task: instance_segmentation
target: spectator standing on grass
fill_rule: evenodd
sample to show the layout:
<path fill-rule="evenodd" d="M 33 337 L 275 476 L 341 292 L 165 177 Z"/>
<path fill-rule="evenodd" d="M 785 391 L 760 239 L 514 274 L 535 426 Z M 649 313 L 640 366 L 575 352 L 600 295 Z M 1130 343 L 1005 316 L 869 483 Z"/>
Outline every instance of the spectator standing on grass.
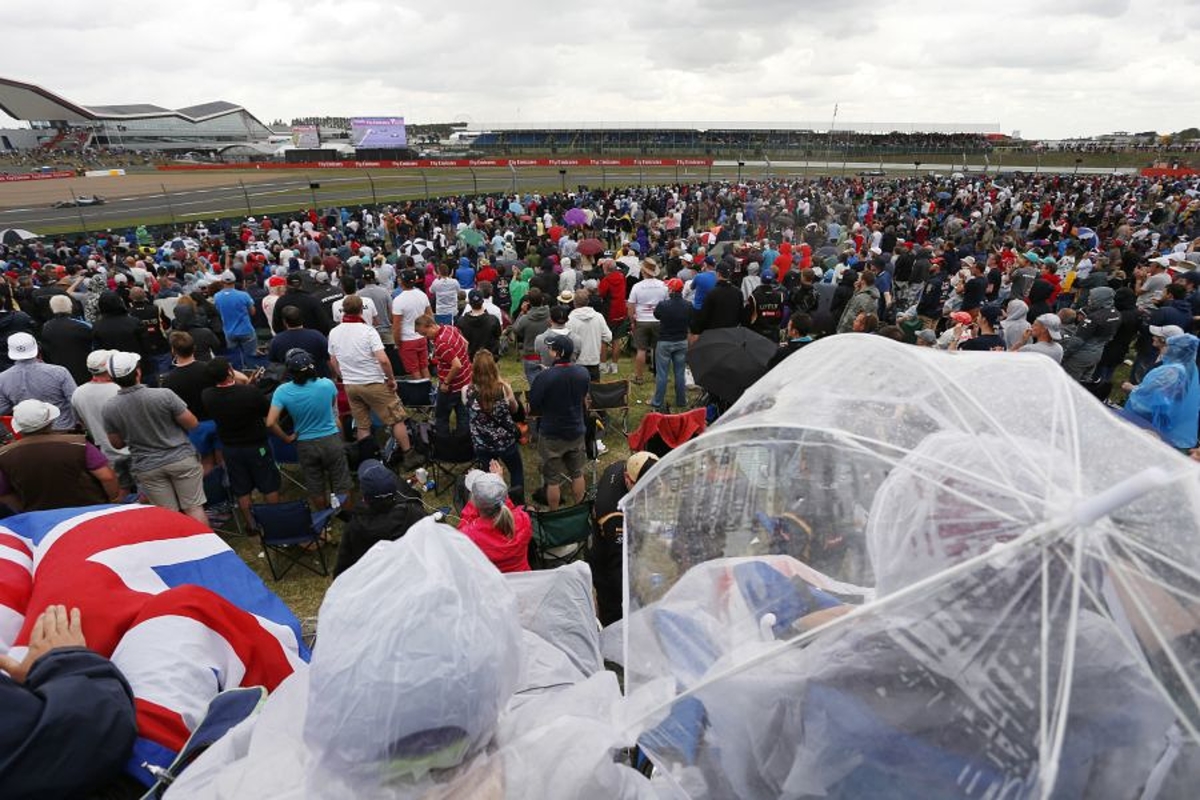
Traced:
<path fill-rule="evenodd" d="M 561 484 L 570 482 L 575 502 L 582 502 L 585 494 L 583 468 L 586 461 L 585 441 L 585 413 L 590 383 L 587 370 L 572 363 L 574 345 L 569 337 L 561 335 L 549 339 L 547 345 L 554 359 L 553 366 L 537 373 L 529 393 L 530 410 L 540 417 L 538 432 L 538 447 L 546 489 L 547 504 L 552 511 L 560 506 Z"/>
<path fill-rule="evenodd" d="M 579 347 L 576 363 L 588 370 L 591 380 L 598 382 L 601 378 L 601 361 L 603 353 L 612 342 L 612 334 L 602 314 L 590 305 L 590 292 L 586 289 L 577 289 L 573 296 L 573 308 L 568 315 L 565 327 L 578 339 Z"/>
<path fill-rule="evenodd" d="M 254 309 L 254 302 L 248 293 L 237 287 L 235 275 L 227 269 L 221 276 L 222 288 L 215 294 L 213 301 L 220 316 L 227 344 L 234 356 L 233 364 L 243 371 L 255 356 L 257 348 L 257 335 L 251 319 Z"/>
<path fill-rule="evenodd" d="M 250 530 L 256 527 L 250 511 L 252 491 L 258 490 L 267 503 L 278 503 L 281 477 L 269 448 L 265 420 L 270 408 L 266 395 L 256 387 L 236 382 L 236 373 L 228 360 L 220 356 L 204 365 L 215 385 L 201 391 L 205 411 L 215 424 L 216 434 L 222 445 L 223 461 L 231 490 Z"/>
<path fill-rule="evenodd" d="M 660 269 L 655 259 L 647 258 L 642 261 L 640 274 L 642 278 L 633 288 L 628 295 L 628 302 L 633 305 L 632 336 L 635 349 L 635 370 L 634 383 L 639 384 L 643 383 L 648 353 L 655 353 L 658 341 L 660 325 L 654 314 L 654 310 L 661 301 L 667 298 L 668 292 L 665 283 L 659 279 Z"/>
<path fill-rule="evenodd" d="M 458 314 L 459 297 L 462 289 L 457 279 L 451 276 L 451 268 L 449 263 L 441 263 L 437 267 L 438 276 L 432 283 L 429 289 L 429 294 L 433 301 L 434 313 L 435 320 L 441 325 L 451 325 Z"/>
<path fill-rule="evenodd" d="M 342 380 L 355 424 L 357 440 L 362 441 L 372 436 L 372 413 L 387 427 L 403 453 L 405 469 L 414 466 L 419 457 L 412 447 L 404 421 L 406 414 L 397 393 L 396 379 L 378 332 L 361 318 L 362 298 L 354 295 L 345 299 L 342 322 L 331 331 L 329 339 L 330 367 L 334 376 Z"/>
<path fill-rule="evenodd" d="M 656 364 L 655 390 L 650 405 L 653 410 L 665 411 L 666 394 L 668 379 L 674 375 L 676 408 L 681 410 L 687 407 L 685 371 L 689 328 L 694 309 L 682 296 L 683 283 L 678 277 L 667 281 L 668 297 L 655 307 L 654 314 L 660 325 L 660 335 L 655 354 Z"/>
<path fill-rule="evenodd" d="M 392 301 L 392 331 L 402 365 L 406 373 L 412 378 L 429 378 L 428 345 L 425 339 L 415 328 L 416 321 L 420 316 L 432 313 L 427 295 L 421 287 L 422 281 L 420 273 L 415 269 L 406 269 L 401 275 L 402 292 Z"/>
<path fill-rule="evenodd" d="M 460 330 L 451 324 L 439 325 L 431 315 L 424 315 L 416 320 L 416 330 L 431 343 L 431 360 L 438 379 L 438 385 L 435 406 L 435 430 L 441 437 L 450 434 L 450 414 L 455 414 L 455 434 L 467 434 L 469 427 L 462 392 L 471 382 L 472 369 L 467 342 Z"/>
<path fill-rule="evenodd" d="M 550 326 L 550 309 L 544 305 L 544 296 L 541 290 L 534 287 L 529 290 L 522 305 L 523 311 L 511 328 L 512 334 L 520 348 L 523 370 L 527 382 L 532 385 L 534 378 L 542 370 L 541 357 L 536 351 L 536 340 Z"/>
<path fill-rule="evenodd" d="M 283 329 L 274 336 L 268 349 L 268 358 L 275 363 L 284 364 L 287 353 L 294 349 L 299 348 L 309 353 L 312 358 L 319 377 L 328 377 L 328 368 L 329 354 L 327 337 L 318 331 L 304 326 L 303 312 L 297 307 L 285 308 L 282 314 Z"/>
<path fill-rule="evenodd" d="M 107 458 L 117 476 L 118 481 L 123 488 L 130 489 L 134 487 L 130 466 L 130 453 L 128 448 L 114 448 L 109 439 L 103 416 L 103 406 L 113 397 L 117 395 L 119 388 L 112 380 L 108 372 L 108 361 L 111 351 L 94 351 L 88 355 L 87 366 L 91 380 L 76 389 L 71 398 L 71 404 L 84 429 L 91 437 L 93 442 Z"/>
<path fill-rule="evenodd" d="M 337 390 L 331 379 L 317 377 L 313 360 L 305 350 L 295 348 L 286 355 L 285 364 L 291 380 L 277 387 L 272 396 L 266 424 L 270 431 L 286 443 L 295 443 L 309 504 L 313 509 L 329 508 L 329 493 L 348 494 L 352 489 L 352 481 L 343 444 L 336 404 Z M 289 434 L 280 429 L 279 422 L 285 411 L 292 420 L 293 432 Z"/>
<path fill-rule="evenodd" d="M 511 489 L 510 494 L 519 505 L 524 501 L 524 468 L 519 444 L 520 432 L 514 419 L 518 404 L 511 385 L 501 378 L 493 354 L 485 350 L 477 353 L 472 362 L 472 383 L 462 393 L 468 412 L 473 447 L 478 465 L 487 466 L 493 460 L 499 460 L 509 471 Z"/>
<path fill-rule="evenodd" d="M 54 295 L 49 298 L 49 308 L 53 315 L 43 326 L 40 336 L 45 363 L 58 365 L 67 369 L 77 384 L 84 384 L 90 379 L 86 364 L 88 356 L 92 349 L 92 329 L 89 324 L 71 316 L 73 308 L 71 300 L 67 295 Z"/>
<path fill-rule="evenodd" d="M 30 333 L 19 332 L 9 336 L 7 344 L 7 356 L 13 365 L 0 374 L 0 414 L 7 416 L 20 401 L 28 399 L 38 399 L 53 403 L 61 413 L 52 426 L 57 430 L 66 431 L 73 430 L 76 425 L 76 418 L 70 400 L 77 386 L 69 371 L 61 366 L 43 363 L 38 357 L 38 343 Z"/>
<path fill-rule="evenodd" d="M 181 398 L 168 388 L 151 388 L 140 383 L 139 358 L 136 354 L 117 352 L 109 356 L 108 371 L 119 388 L 118 394 L 107 402 L 103 409 L 104 425 L 113 448 L 130 447 L 132 471 L 140 491 L 150 503 L 187 514 L 205 526 L 209 524 L 204 508 L 203 469 L 187 434 L 200 423 Z"/>
<path fill-rule="evenodd" d="M 484 307 L 485 299 L 482 293 L 476 288 L 468 292 L 468 307 L 455 323 L 467 341 L 469 358 L 473 358 L 480 350 L 489 350 L 495 357 L 499 355 L 501 325 L 494 315 L 490 314 Z"/>
<path fill-rule="evenodd" d="M 627 288 L 625 277 L 611 258 L 601 259 L 600 264 L 603 274 L 597 287 L 605 318 L 610 330 L 612 338 L 611 344 L 607 349 L 607 359 L 601 371 L 608 374 L 617 374 L 620 351 L 629 332 L 630 325 L 628 317 Z"/>

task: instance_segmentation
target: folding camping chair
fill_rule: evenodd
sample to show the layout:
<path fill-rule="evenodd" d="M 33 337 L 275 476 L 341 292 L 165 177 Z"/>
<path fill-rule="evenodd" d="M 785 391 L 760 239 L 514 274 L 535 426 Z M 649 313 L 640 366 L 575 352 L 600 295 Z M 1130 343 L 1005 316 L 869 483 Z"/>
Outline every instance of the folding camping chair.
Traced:
<path fill-rule="evenodd" d="M 533 569 L 551 569 L 586 557 L 593 528 L 593 501 L 589 499 L 584 502 L 552 511 L 528 510 L 531 519 L 533 534 L 530 545 L 529 560 Z"/>
<path fill-rule="evenodd" d="M 306 488 L 302 481 L 298 479 L 283 467 L 290 466 L 299 467 L 298 452 L 295 443 L 285 442 L 273 434 L 268 434 L 268 444 L 277 467 L 283 477 L 302 490 Z"/>
<path fill-rule="evenodd" d="M 429 474 L 437 485 L 450 485 L 475 465 L 475 454 L 469 429 L 459 433 L 453 431 L 441 436 L 430 426 L 428 433 L 429 439 L 427 455 Z"/>
<path fill-rule="evenodd" d="M 607 414 L 614 412 L 619 413 L 621 418 L 621 430 L 623 434 L 628 434 L 629 409 L 629 380 L 624 380 L 605 382 L 591 382 L 589 391 L 592 411 Z"/>
<path fill-rule="evenodd" d="M 415 421 L 420 422 L 432 421 L 435 408 L 434 389 L 430 378 L 421 379 L 402 379 L 397 381 L 397 393 L 409 417 Z"/>
<path fill-rule="evenodd" d="M 662 457 L 680 445 L 702 434 L 706 428 L 706 409 L 698 408 L 679 414 L 663 414 L 656 412 L 650 412 L 644 417 L 637 430 L 627 436 L 630 452 L 645 450 Z"/>
<path fill-rule="evenodd" d="M 211 525 L 215 519 L 220 519 L 228 515 L 233 521 L 234 531 L 213 524 L 214 531 L 238 536 L 245 535 L 235 496 L 233 494 L 226 469 L 223 465 L 217 465 L 202 479 L 206 498 L 206 509 Z"/>
<path fill-rule="evenodd" d="M 281 580 L 293 566 L 298 565 L 322 576 L 327 576 L 329 572 L 324 553 L 322 538 L 332 522 L 336 509 L 329 508 L 312 512 L 304 499 L 281 503 L 252 505 L 251 512 L 258 527 L 268 565 L 275 580 Z M 272 555 L 282 557 L 286 564 L 280 572 Z"/>

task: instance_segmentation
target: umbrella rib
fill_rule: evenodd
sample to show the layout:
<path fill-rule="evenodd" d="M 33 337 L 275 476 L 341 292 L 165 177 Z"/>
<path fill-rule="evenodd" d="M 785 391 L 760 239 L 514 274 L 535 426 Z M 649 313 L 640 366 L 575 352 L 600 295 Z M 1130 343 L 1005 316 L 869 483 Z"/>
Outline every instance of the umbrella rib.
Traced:
<path fill-rule="evenodd" d="M 1124 544 L 1134 549 L 1140 550 L 1171 568 L 1183 573 L 1196 582 L 1200 582 L 1200 575 L 1192 569 L 1130 537 L 1119 529 L 1111 532 L 1110 536 L 1119 540 Z"/>
<path fill-rule="evenodd" d="M 974 397 L 964 392 L 963 397 L 1021 456 L 1032 472 L 1039 473 L 1037 465 L 1025 455 L 1025 451 L 1015 439 L 983 405 Z M 932 359 L 925 359 L 928 363 L 921 365 L 943 379 L 934 383 L 937 391 L 954 411 L 962 427 L 967 428 L 966 419 L 946 390 L 947 385 L 956 385 L 957 383 L 951 375 Z M 986 448 L 983 453 L 994 466 L 999 466 L 991 448 Z M 1045 481 L 1051 476 L 1043 475 Z M 968 433 L 977 433 L 968 429 Z"/>
<path fill-rule="evenodd" d="M 785 424 L 780 426 L 803 431 L 814 431 L 828 434 L 835 440 L 843 440 L 858 447 L 862 451 L 888 463 L 894 468 L 902 465 L 903 459 L 913 457 L 927 460 L 934 464 L 942 464 L 930 457 L 896 445 L 864 435 L 825 427 L 800 424 Z M 948 486 L 942 485 L 943 489 L 977 508 L 993 513 L 1011 522 L 1027 523 L 1029 520 L 1022 520 L 1003 511 L 984 504 L 973 498 Z M 976 485 L 994 490 L 1001 494 L 1009 494 L 1015 498 L 1028 498 L 1028 496 L 1014 491 L 1013 487 L 1002 484 L 985 475 L 973 475 L 969 477 Z M 719 430 L 723 433 L 736 430 L 761 427 L 760 425 L 740 424 L 734 423 Z M 893 450 L 900 454 L 900 458 L 891 458 L 865 445 L 869 444 L 884 450 Z M 665 464 L 675 452 L 682 452 L 690 442 L 662 459 Z M 746 442 L 741 444 L 778 444 L 778 440 L 760 442 Z M 693 442 L 700 442 L 703 437 L 699 437 Z M 682 460 L 682 456 L 672 460 Z"/>
<path fill-rule="evenodd" d="M 1200 733 L 1157 676 L 1149 669 L 1144 651 L 1134 647 L 1124 634 L 1118 637 L 1126 650 L 1133 658 L 1147 666 L 1143 677 L 1148 678 L 1174 712 L 1177 722 L 1183 726 L 1195 742 L 1200 744 Z M 1200 702 L 1197 702 L 1196 692 L 1177 662 L 1171 658 L 1172 665 L 1180 675 L 1194 702 L 1200 707 Z M 1108 604 L 1101 598 L 1097 597 L 1085 581 L 1080 581 L 1084 590 L 1098 609 L 1108 610 Z M 1110 612 L 1105 617 L 1116 624 Z M 1158 635 L 1160 634 L 1152 623 L 1148 625 Z M 1074 570 L 1073 564 L 1067 563 L 1068 568 Z M 1057 558 L 1067 561 L 1060 553 Z M 1130 596 L 1136 600 L 1135 596 L 1130 590 Z M 1108 550 L 1101 544 L 1101 550 Z M 1144 609 L 1138 608 L 1144 616 Z M 1169 649 L 1163 648 L 1169 653 Z"/>
<path fill-rule="evenodd" d="M 947 583 L 961 575 L 971 571 L 980 565 L 1070 526 L 1072 518 L 1065 516 L 1033 527 L 1015 539 L 998 544 L 989 550 L 966 559 L 940 572 L 925 577 L 890 594 L 854 608 L 840 617 L 836 617 L 813 628 L 792 639 L 782 641 L 743 661 L 729 666 L 716 675 L 705 677 L 667 702 L 661 704 L 630 723 L 631 727 L 668 709 L 675 703 L 717 682 L 764 662 L 792 648 L 797 647 L 838 626 L 848 625 L 859 618 L 893 606 L 939 583 Z"/>

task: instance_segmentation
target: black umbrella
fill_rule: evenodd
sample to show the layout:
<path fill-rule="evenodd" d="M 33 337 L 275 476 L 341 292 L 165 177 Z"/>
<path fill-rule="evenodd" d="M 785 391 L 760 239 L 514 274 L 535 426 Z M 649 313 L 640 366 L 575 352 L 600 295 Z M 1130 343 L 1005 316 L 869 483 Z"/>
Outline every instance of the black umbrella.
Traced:
<path fill-rule="evenodd" d="M 0 234 L 0 242 L 6 245 L 17 245 L 23 242 L 40 238 L 39 235 L 33 233 L 27 230 L 19 229 L 5 229 Z"/>
<path fill-rule="evenodd" d="M 724 402 L 733 403 L 747 389 L 767 372 L 767 364 L 779 348 L 766 338 L 744 327 L 709 330 L 702 334 L 688 352 L 687 361 L 696 384 Z"/>

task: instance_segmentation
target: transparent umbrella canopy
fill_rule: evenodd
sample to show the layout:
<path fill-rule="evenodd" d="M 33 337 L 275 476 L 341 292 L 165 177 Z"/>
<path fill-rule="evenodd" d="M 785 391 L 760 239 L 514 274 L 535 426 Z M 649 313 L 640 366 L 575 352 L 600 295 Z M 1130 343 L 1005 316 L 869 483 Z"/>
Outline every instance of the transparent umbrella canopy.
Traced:
<path fill-rule="evenodd" d="M 638 698 L 640 742 L 671 792 L 694 798 L 1188 797 L 1200 783 L 1200 468 L 1162 442 L 1116 418 L 1045 356 L 940 352 L 852 333 L 805 347 L 754 385 L 709 432 L 667 455 L 625 498 L 627 602 L 623 636 L 627 695 Z"/>

